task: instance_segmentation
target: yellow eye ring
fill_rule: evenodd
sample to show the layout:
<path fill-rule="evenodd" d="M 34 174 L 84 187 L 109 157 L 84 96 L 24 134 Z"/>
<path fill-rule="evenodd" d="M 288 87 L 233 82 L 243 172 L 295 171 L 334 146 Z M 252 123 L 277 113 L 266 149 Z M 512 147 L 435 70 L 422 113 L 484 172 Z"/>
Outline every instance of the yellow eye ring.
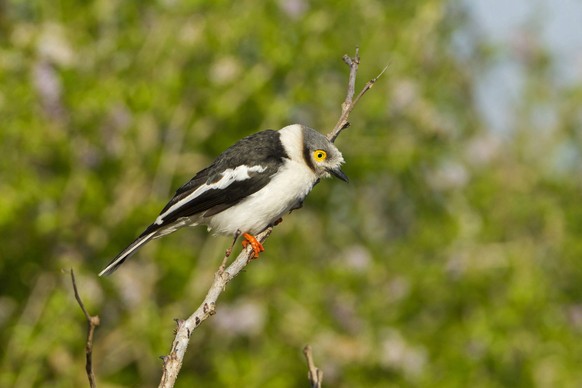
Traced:
<path fill-rule="evenodd" d="M 313 157 L 315 161 L 319 162 L 324 161 L 327 157 L 327 153 L 323 150 L 315 150 L 313 153 Z"/>

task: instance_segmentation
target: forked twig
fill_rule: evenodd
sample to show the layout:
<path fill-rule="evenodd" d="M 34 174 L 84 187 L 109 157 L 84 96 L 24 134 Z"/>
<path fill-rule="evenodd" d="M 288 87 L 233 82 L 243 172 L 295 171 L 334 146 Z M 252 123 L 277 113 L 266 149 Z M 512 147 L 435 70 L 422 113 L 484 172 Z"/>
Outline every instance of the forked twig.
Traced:
<path fill-rule="evenodd" d="M 341 132 L 350 126 L 348 119 L 350 114 L 361 98 L 366 92 L 372 88 L 377 81 L 383 74 L 386 70 L 388 66 L 387 66 L 375 77 L 366 83 L 366 84 L 354 99 L 355 91 L 355 85 L 357 72 L 360 61 L 359 52 L 359 48 L 356 48 L 355 56 L 352 58 L 345 54 L 342 59 L 350 68 L 346 98 L 345 99 L 341 106 L 342 112 L 336 124 L 332 130 L 326 137 L 332 142 L 334 142 Z"/>
<path fill-rule="evenodd" d="M 71 269 L 70 272 L 75 297 L 87 321 L 88 327 L 88 331 L 86 344 L 85 348 L 86 358 L 86 372 L 89 382 L 90 388 L 95 388 L 96 384 L 92 361 L 93 338 L 96 327 L 100 325 L 100 320 L 99 316 L 91 316 L 86 309 L 79 294 L 73 269 Z"/>

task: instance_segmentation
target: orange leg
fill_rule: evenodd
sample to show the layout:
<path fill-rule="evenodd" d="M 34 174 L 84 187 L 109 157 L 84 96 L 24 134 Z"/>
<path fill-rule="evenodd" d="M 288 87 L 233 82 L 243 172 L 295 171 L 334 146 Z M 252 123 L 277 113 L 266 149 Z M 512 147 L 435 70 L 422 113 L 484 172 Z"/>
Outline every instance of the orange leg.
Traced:
<path fill-rule="evenodd" d="M 245 248 L 250 244 L 252 248 L 254 253 L 252 258 L 256 259 L 257 258 L 259 257 L 259 253 L 264 251 L 264 247 L 263 246 L 255 237 L 250 234 L 246 233 L 243 233 L 243 238 L 244 238 L 242 242 L 243 247 Z"/>

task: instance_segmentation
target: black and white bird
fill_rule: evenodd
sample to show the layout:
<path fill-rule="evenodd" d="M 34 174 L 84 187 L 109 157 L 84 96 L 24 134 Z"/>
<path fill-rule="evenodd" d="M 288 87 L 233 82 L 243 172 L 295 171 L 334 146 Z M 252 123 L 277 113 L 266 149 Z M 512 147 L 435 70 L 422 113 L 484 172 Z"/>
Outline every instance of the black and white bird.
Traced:
<path fill-rule="evenodd" d="M 163 209 L 155 221 L 133 242 L 113 259 L 99 275 L 107 275 L 113 272 L 140 248 L 153 239 L 159 238 L 186 226 L 205 225 L 215 234 L 231 235 L 236 239 L 241 233 L 244 237 L 243 246 L 251 244 L 256 258 L 263 248 L 254 236 L 275 223 L 285 214 L 301 206 L 304 199 L 320 179 L 332 175 L 347 182 L 348 178 L 342 171 L 340 167 L 344 161 L 342 154 L 333 143 L 317 131 L 295 123 L 278 130 L 265 130 L 244 138 L 220 154 L 212 164 L 199 172 L 189 181 L 177 190 L 174 196 Z"/>

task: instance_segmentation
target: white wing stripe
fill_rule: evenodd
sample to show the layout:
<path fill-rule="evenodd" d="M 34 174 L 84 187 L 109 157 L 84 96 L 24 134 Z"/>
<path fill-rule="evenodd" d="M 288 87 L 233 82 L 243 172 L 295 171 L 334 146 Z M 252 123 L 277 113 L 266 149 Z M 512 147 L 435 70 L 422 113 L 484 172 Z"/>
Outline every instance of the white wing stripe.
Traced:
<path fill-rule="evenodd" d="M 206 192 L 213 189 L 226 189 L 231 184 L 236 181 L 242 181 L 250 179 L 250 173 L 254 172 L 257 173 L 261 173 L 265 171 L 266 167 L 260 165 L 252 166 L 240 165 L 233 169 L 231 168 L 227 169 L 221 173 L 221 178 L 219 181 L 209 184 L 202 185 L 194 191 L 173 205 L 163 213 L 159 215 L 154 223 L 160 225 L 163 223 L 165 217 L 194 199 Z"/>

